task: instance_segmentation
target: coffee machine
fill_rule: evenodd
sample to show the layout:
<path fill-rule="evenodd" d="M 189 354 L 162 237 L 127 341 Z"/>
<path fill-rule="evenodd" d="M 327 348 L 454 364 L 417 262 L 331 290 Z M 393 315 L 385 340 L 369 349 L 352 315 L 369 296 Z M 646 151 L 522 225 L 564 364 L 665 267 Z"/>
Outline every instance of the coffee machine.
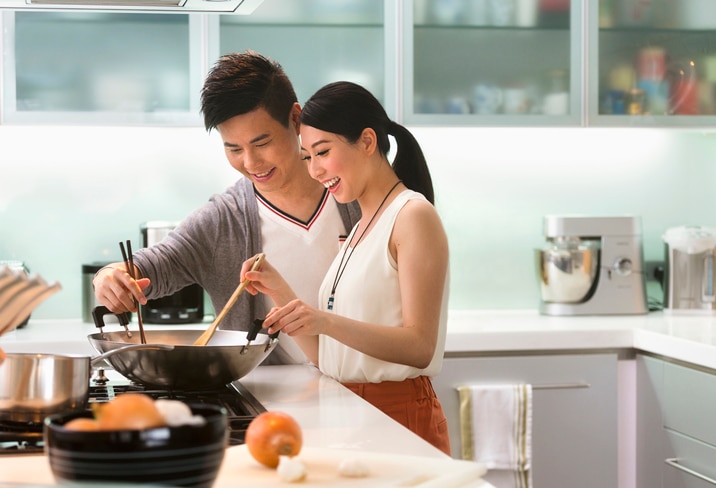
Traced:
<path fill-rule="evenodd" d="M 643 270 L 643 256 L 640 218 L 631 216 L 598 217 L 549 215 L 544 217 L 544 235 L 548 244 L 542 249 L 537 249 L 535 254 L 537 262 L 541 296 L 540 310 L 541 314 L 561 316 L 577 315 L 644 314 L 648 312 L 645 281 Z"/>
<path fill-rule="evenodd" d="M 204 315 L 204 291 L 202 287 L 196 284 L 192 284 L 178 291 L 171 295 L 147 301 L 146 305 L 142 305 L 142 317 L 144 322 L 155 324 L 177 324 L 202 322 Z M 170 233 L 176 226 L 178 222 L 164 221 L 148 221 L 140 225 L 141 234 L 144 247 L 148 247 L 160 241 Z"/>

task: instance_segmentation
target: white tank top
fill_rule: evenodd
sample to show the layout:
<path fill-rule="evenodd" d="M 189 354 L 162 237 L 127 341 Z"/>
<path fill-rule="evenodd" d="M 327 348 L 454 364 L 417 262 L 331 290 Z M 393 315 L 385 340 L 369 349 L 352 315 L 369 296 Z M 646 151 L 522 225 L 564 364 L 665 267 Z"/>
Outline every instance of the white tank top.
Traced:
<path fill-rule="evenodd" d="M 336 314 L 360 321 L 394 327 L 402 326 L 402 311 L 397 264 L 390 254 L 388 243 L 398 213 L 410 199 L 424 199 L 422 194 L 406 189 L 388 205 L 372 229 L 354 250 L 337 285 L 332 310 Z M 432 361 L 427 368 L 421 369 L 380 360 L 360 352 L 324 335 L 319 335 L 319 368 L 325 374 L 341 382 L 363 382 L 400 381 L 422 375 L 433 376 L 440 372 L 442 362 L 447 324 L 448 281 L 446 276 L 441 309 L 438 340 Z M 319 309 L 326 309 L 343 251 L 341 250 L 328 271 L 319 291 Z M 351 240 L 349 235 L 345 245 Z"/>

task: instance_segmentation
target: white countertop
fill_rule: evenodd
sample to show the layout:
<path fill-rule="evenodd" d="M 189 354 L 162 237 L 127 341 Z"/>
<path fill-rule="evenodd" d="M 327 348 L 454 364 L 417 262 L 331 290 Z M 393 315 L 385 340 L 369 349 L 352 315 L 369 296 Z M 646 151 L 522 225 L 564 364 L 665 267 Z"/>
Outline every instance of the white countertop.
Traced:
<path fill-rule="evenodd" d="M 451 311 L 449 319 L 446 356 L 458 354 L 557 352 L 614 349 L 635 349 L 709 368 L 716 369 L 716 314 L 653 312 L 645 315 L 565 317 L 544 316 L 533 310 L 523 311 Z M 266 408 L 285 411 L 295 416 L 305 431 L 305 445 L 309 447 L 406 454 L 441 458 L 446 456 L 387 417 L 337 383 L 323 376 L 311 366 L 270 366 L 258 368 L 241 380 Z M 96 332 L 96 328 L 79 320 L 31 320 L 27 327 L 0 337 L 0 346 L 7 352 L 42 352 L 94 356 L 94 352 L 87 339 L 88 335 Z M 207 324 L 177 325 L 148 325 L 148 329 L 206 328 Z M 5 473 L 14 464 L 6 458 L 0 458 L 0 472 Z M 117 330 L 117 326 L 110 326 L 105 330 Z M 136 331 L 136 322 L 129 327 Z"/>
<path fill-rule="evenodd" d="M 612 349 L 636 349 L 716 369 L 716 314 L 692 312 L 654 312 L 644 315 L 616 316 L 577 316 L 561 317 L 540 315 L 536 310 L 514 311 L 450 311 L 445 351 L 447 355 L 461 352 L 478 353 Z M 98 332 L 93 324 L 84 323 L 79 320 L 33 320 L 23 329 L 19 329 L 0 337 L 0 346 L 7 352 L 48 352 L 68 354 L 96 355 L 86 336 Z M 209 324 L 173 325 L 158 325 L 146 324 L 146 329 L 205 329 Z M 117 325 L 106 327 L 107 331 L 119 330 Z M 137 323 L 132 323 L 129 328 L 136 331 Z"/>
<path fill-rule="evenodd" d="M 324 376 L 314 367 L 307 365 L 258 367 L 240 381 L 269 410 L 281 410 L 293 416 L 303 428 L 304 448 L 317 449 L 343 450 L 347 452 L 378 453 L 388 456 L 394 455 L 430 457 L 437 462 L 454 462 L 451 458 L 417 436 L 338 383 Z M 92 356 L 96 354 L 85 337 L 96 331 L 93 325 L 70 320 L 30 322 L 26 328 L 14 331 L 0 338 L 0 346 L 7 352 L 41 352 Z M 4 483 L 54 484 L 46 456 L 0 456 L 0 486 Z M 206 328 L 206 323 L 187 326 L 156 326 L 148 325 L 146 329 Z M 220 475 L 216 486 L 235 486 L 240 480 Z M 481 488 L 493 488 L 489 483 L 480 480 L 470 485 Z M 129 327 L 135 331 L 136 323 Z"/>
<path fill-rule="evenodd" d="M 469 353 L 521 352 L 614 349 L 635 349 L 710 368 L 716 369 L 716 315 L 698 312 L 653 312 L 643 315 L 617 316 L 544 316 L 535 311 L 455 311 L 450 313 L 446 346 L 446 355 L 462 352 Z"/>

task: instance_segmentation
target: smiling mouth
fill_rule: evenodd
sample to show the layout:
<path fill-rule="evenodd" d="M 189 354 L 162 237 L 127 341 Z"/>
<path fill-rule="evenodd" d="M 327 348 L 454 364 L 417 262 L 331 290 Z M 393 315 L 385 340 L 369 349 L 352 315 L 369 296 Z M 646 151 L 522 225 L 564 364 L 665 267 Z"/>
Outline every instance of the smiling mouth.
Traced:
<path fill-rule="evenodd" d="M 261 173 L 254 173 L 253 176 L 255 179 L 260 180 L 265 179 L 271 175 L 275 169 L 276 168 L 272 168 L 271 170 Z"/>
<path fill-rule="evenodd" d="M 339 177 L 335 177 L 323 183 L 324 187 L 330 190 L 333 187 L 340 181 L 340 178 Z"/>

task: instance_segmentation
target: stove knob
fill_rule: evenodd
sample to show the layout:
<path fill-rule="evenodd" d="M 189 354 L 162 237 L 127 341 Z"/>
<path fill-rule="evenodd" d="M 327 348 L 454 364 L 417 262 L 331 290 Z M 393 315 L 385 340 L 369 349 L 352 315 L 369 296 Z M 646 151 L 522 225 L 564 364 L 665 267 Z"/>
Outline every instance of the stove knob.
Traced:
<path fill-rule="evenodd" d="M 622 276 L 627 276 L 631 274 L 633 266 L 632 261 L 628 258 L 621 257 L 616 259 L 614 263 L 613 268 L 617 275 Z"/>

